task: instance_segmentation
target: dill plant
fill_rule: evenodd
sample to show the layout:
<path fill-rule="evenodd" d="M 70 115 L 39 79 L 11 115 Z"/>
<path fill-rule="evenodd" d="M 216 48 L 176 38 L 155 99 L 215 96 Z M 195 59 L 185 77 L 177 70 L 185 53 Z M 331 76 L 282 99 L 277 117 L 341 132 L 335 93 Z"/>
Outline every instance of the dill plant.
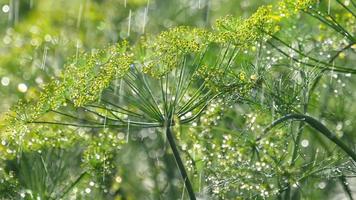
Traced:
<path fill-rule="evenodd" d="M 129 147 L 130 134 L 157 133 L 166 155 L 172 153 L 181 177 L 182 197 L 193 198 L 209 196 L 220 199 L 292 199 L 313 196 L 316 189 L 312 184 L 328 175 L 331 180 L 339 181 L 348 197 L 352 199 L 352 192 L 347 181 L 348 176 L 353 177 L 356 158 L 353 148 L 339 135 L 327 127 L 333 125 L 333 118 L 343 117 L 324 111 L 325 107 L 339 109 L 340 97 L 336 96 L 329 102 L 322 102 L 316 90 L 320 83 L 331 84 L 326 76 L 338 77 L 356 73 L 350 64 L 353 60 L 355 40 L 354 34 L 355 14 L 355 4 L 347 5 L 340 1 L 327 6 L 322 2 L 307 0 L 282 0 L 273 5 L 261 7 L 248 19 L 239 19 L 229 16 L 219 19 L 212 29 L 184 27 L 173 28 L 156 36 L 148 36 L 133 46 L 126 41 L 89 53 L 83 52 L 69 60 L 60 76 L 46 85 L 37 100 L 18 103 L 6 118 L 2 132 L 3 169 L 15 170 L 2 170 L 4 198 L 29 196 L 28 198 L 54 199 L 63 198 L 85 198 L 90 193 L 95 193 L 101 198 L 125 197 L 125 193 L 120 188 L 121 180 L 119 159 L 122 149 Z M 73 167 L 68 155 L 59 153 L 65 150 L 73 150 L 82 163 L 80 169 Z M 315 137 L 316 146 L 307 150 L 301 148 L 305 137 Z M 36 162 L 34 174 L 26 173 L 29 167 L 28 158 Z M 58 158 L 58 153 L 60 158 L 67 161 L 58 166 L 50 166 L 51 160 Z M 155 198 L 162 198 L 163 189 L 157 186 Z M 342 14 L 337 16 L 331 14 L 334 8 L 340 10 Z M 318 27 L 303 24 L 301 19 L 305 20 Z M 85 185 L 97 186 L 95 192 Z M 328 145 L 335 145 L 335 150 L 330 150 Z M 54 172 L 64 174 L 56 177 Z M 324 91 L 325 95 L 329 95 L 331 91 Z M 305 28 L 300 31 L 297 26 Z M 65 173 L 77 174 L 71 176 Z"/>

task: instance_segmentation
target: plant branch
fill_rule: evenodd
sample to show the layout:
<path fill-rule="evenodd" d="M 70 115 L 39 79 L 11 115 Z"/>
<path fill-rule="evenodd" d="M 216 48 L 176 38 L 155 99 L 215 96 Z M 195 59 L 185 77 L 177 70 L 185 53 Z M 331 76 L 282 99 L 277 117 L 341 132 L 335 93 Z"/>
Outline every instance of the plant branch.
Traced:
<path fill-rule="evenodd" d="M 195 194 L 193 188 L 186 171 L 179 153 L 176 143 L 175 143 L 173 134 L 169 125 L 166 128 L 166 134 L 168 141 L 173 153 L 174 157 L 179 169 L 181 175 L 184 181 L 185 188 L 187 189 L 190 200 L 196 200 Z"/>
<path fill-rule="evenodd" d="M 79 175 L 75 181 L 66 188 L 64 190 L 60 195 L 58 198 L 59 199 L 63 198 L 64 197 L 71 191 L 73 187 L 79 183 L 88 173 L 85 171 Z"/>
<path fill-rule="evenodd" d="M 334 143 L 339 147 L 356 162 L 356 153 L 352 150 L 344 143 L 339 139 L 338 139 L 334 133 L 333 133 L 326 127 L 320 122 L 312 117 L 302 114 L 288 114 L 276 120 L 269 126 L 263 131 L 263 135 L 265 135 L 272 129 L 279 124 L 291 119 L 299 120 L 304 121 L 307 123 L 326 137 Z M 261 139 L 261 137 L 260 137 L 256 139 L 258 140 L 257 141 Z"/>

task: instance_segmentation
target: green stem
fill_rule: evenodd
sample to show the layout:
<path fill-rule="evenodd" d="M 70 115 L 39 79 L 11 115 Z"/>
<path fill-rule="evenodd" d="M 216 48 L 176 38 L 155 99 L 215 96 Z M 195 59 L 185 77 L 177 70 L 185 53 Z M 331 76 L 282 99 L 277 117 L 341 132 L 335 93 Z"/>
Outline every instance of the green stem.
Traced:
<path fill-rule="evenodd" d="M 291 160 L 290 167 L 294 167 L 295 163 L 296 163 L 299 150 L 299 145 L 304 127 L 304 121 L 301 121 L 297 130 L 297 136 L 295 140 L 293 149 L 292 154 Z M 307 89 L 306 76 L 304 71 L 300 69 L 300 73 L 303 80 L 304 85 L 303 86 L 302 97 L 303 95 L 303 114 L 305 114 L 307 112 L 308 108 L 308 100 Z M 291 199 L 291 187 L 289 186 L 285 194 L 286 199 Z M 292 134 L 293 133 L 293 129 L 291 129 Z"/>
<path fill-rule="evenodd" d="M 196 200 L 195 194 L 191 183 L 189 179 L 186 171 L 181 158 L 176 144 L 174 140 L 174 137 L 171 130 L 170 126 L 168 126 L 167 125 L 166 130 L 167 139 L 172 150 L 174 157 L 179 169 L 181 175 L 184 181 L 185 188 L 187 189 L 190 200 Z"/>
<path fill-rule="evenodd" d="M 346 183 L 347 183 L 347 180 L 344 175 L 343 175 L 339 177 L 339 179 L 342 184 L 342 186 L 343 188 L 350 200 L 353 200 L 352 192 Z"/>
<path fill-rule="evenodd" d="M 264 130 L 264 134 L 267 134 L 271 129 L 279 124 L 291 119 L 301 120 L 306 122 L 307 123 L 326 137 L 338 146 L 348 155 L 356 162 L 356 153 L 354 152 L 345 144 L 339 139 L 338 139 L 334 133 L 333 133 L 320 122 L 312 117 L 306 115 L 300 114 L 288 114 L 276 120 L 269 126 Z M 260 139 L 259 137 L 258 140 Z"/>
<path fill-rule="evenodd" d="M 58 198 L 58 199 L 62 199 L 64 197 L 71 191 L 73 187 L 79 183 L 81 179 L 82 180 L 87 174 L 87 172 L 85 171 L 82 173 L 81 173 L 77 179 L 65 189 L 64 190 L 60 195 Z"/>

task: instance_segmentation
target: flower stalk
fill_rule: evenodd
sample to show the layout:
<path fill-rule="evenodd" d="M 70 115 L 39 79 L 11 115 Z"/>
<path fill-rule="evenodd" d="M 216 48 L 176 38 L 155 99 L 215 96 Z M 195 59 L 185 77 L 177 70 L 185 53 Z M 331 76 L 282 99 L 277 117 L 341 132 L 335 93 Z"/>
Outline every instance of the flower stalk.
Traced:
<path fill-rule="evenodd" d="M 166 136 L 174 156 L 175 160 L 177 164 L 181 175 L 184 181 L 184 185 L 188 193 L 190 200 L 196 200 L 196 197 L 193 188 L 186 171 L 178 150 L 176 143 L 175 143 L 173 134 L 171 129 L 170 126 L 167 126 L 165 132 L 166 130 Z"/>
<path fill-rule="evenodd" d="M 307 123 L 326 137 L 334 143 L 339 147 L 349 156 L 356 162 L 356 153 L 351 149 L 344 143 L 333 133 L 325 126 L 320 122 L 312 117 L 302 114 L 288 114 L 276 120 L 269 126 L 263 131 L 264 135 L 266 135 L 271 129 L 279 124 L 291 119 L 299 120 L 303 121 Z M 261 137 L 257 139 L 258 140 L 262 139 L 261 138 Z"/>

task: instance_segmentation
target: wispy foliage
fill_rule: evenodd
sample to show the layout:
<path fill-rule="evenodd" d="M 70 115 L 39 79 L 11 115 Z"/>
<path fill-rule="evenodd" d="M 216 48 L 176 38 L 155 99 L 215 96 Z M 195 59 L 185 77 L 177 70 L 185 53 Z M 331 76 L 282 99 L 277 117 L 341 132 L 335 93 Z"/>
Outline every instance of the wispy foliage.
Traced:
<path fill-rule="evenodd" d="M 189 199 L 195 199 L 197 195 L 207 195 L 223 199 L 289 199 L 303 195 L 298 188 L 308 187 L 309 181 L 322 179 L 325 173 L 339 178 L 347 195 L 352 196 L 345 180 L 346 170 L 354 170 L 355 153 L 337 132 L 326 127 L 333 125 L 329 121 L 340 116 L 323 111 L 325 107 L 337 108 L 338 97 L 329 102 L 320 102 L 319 95 L 330 95 L 330 91 L 315 93 L 319 83 L 330 84 L 322 78 L 328 72 L 332 77 L 356 73 L 348 61 L 354 54 L 354 11 L 339 0 L 335 3 L 343 13 L 341 17 L 330 14 L 331 4 L 325 12 L 325 4 L 311 0 L 282 0 L 275 4 L 261 7 L 247 19 L 229 16 L 218 19 L 211 29 L 183 26 L 170 29 L 155 36 L 147 36 L 136 44 L 124 42 L 91 52 L 77 54 L 68 61 L 61 74 L 43 87 L 38 99 L 28 102 L 20 102 L 3 121 L 1 149 L 5 167 L 18 160 L 19 174 L 7 169 L 2 175 L 8 186 L 0 189 L 6 191 L 29 190 L 40 198 L 54 197 L 62 191 L 61 199 L 70 194 L 79 198 L 92 192 L 92 188 L 85 188 L 85 183 L 97 188 L 95 193 L 102 198 L 112 198 L 125 194 L 118 185 L 122 182 L 119 159 L 123 149 L 128 148 L 130 141 L 130 133 L 142 137 L 143 144 L 155 131 L 163 141 L 163 154 L 167 153 L 165 147 L 168 142 L 182 179 L 183 197 L 186 190 Z M 45 186 L 47 179 L 41 175 L 38 182 L 26 183 L 26 173 L 22 174 L 29 157 L 33 160 L 42 159 L 43 165 L 36 166 L 37 171 L 45 170 L 47 160 L 43 160 L 41 152 L 50 149 L 69 149 L 74 147 L 80 149 L 74 157 L 81 160 L 81 166 L 69 175 L 72 184 L 62 184 L 66 180 L 54 182 L 50 189 Z M 321 143 L 308 150 L 300 148 L 308 148 L 311 136 Z M 303 25 L 302 20 L 310 20 L 311 25 L 300 31 L 295 27 Z M 325 38 L 306 32 L 315 29 L 316 24 Z M 335 173 L 331 171 L 346 164 L 345 172 Z M 156 193 L 167 189 L 160 187 L 156 178 Z M 336 150 L 328 150 L 327 145 L 335 145 Z M 76 187 L 82 187 L 81 193 L 76 195 Z M 324 105 L 318 111 L 319 102 Z M 168 169 L 169 161 L 163 164 Z M 341 128 L 337 123 L 336 131 Z M 313 192 L 308 189 L 307 195 Z"/>

